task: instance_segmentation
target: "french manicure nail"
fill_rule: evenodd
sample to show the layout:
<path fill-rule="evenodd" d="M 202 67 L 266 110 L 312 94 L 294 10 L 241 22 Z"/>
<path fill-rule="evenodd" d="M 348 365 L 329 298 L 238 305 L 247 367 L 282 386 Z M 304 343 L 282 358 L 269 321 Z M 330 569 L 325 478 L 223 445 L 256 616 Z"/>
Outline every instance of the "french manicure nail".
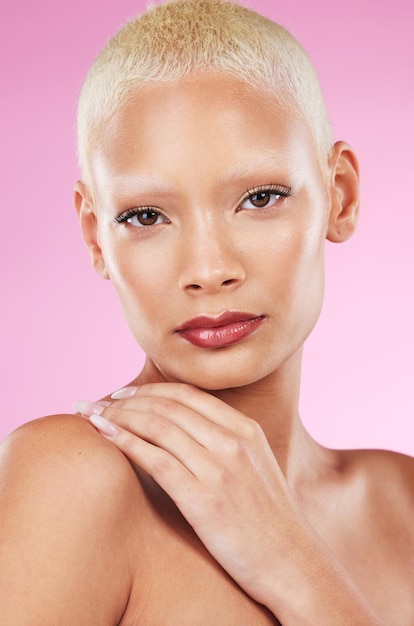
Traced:
<path fill-rule="evenodd" d="M 74 410 L 82 414 L 82 415 L 89 416 L 93 414 L 99 415 L 104 411 L 105 406 L 99 403 L 95 403 L 86 401 L 78 401 L 73 403 Z"/>
<path fill-rule="evenodd" d="M 108 420 L 100 415 L 94 415 L 89 416 L 89 421 L 103 434 L 112 437 L 116 435 L 120 432 L 119 428 Z"/>
<path fill-rule="evenodd" d="M 139 387 L 137 386 L 128 386 L 120 389 L 114 392 L 110 397 L 117 400 L 122 399 L 126 399 L 130 398 L 134 396 Z"/>

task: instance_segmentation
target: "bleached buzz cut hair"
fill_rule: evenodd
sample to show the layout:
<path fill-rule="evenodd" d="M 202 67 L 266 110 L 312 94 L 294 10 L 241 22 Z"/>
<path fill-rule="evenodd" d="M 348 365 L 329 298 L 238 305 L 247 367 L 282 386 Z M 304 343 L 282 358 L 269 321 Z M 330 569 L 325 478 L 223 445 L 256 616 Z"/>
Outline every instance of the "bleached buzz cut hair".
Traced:
<path fill-rule="evenodd" d="M 308 56 L 296 39 L 281 26 L 250 9 L 226 0 L 170 0 L 160 5 L 148 7 L 145 12 L 131 19 L 111 38 L 90 69 L 81 92 L 78 109 L 78 156 L 83 180 L 89 184 L 88 159 L 99 145 L 100 135 L 106 122 L 139 91 L 149 84 L 171 82 L 198 72 L 207 71 L 234 76 L 255 91 L 274 96 L 279 104 L 293 115 L 306 122 L 313 136 L 316 150 L 321 167 L 325 169 L 333 143 L 332 130 L 316 72 Z"/>

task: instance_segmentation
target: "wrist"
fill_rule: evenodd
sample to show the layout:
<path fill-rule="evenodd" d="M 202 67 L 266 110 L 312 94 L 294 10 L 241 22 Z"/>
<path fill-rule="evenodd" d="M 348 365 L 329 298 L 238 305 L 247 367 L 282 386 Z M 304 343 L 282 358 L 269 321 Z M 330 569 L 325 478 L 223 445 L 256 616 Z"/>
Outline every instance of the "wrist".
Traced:
<path fill-rule="evenodd" d="M 284 626 L 380 626 L 380 622 L 371 609 L 363 595 L 358 589 L 347 572 L 313 528 L 305 522 L 284 541 L 285 548 L 281 558 L 259 577 L 257 586 L 258 592 L 256 599 L 270 610 Z M 274 553 L 280 555 L 280 551 Z"/>

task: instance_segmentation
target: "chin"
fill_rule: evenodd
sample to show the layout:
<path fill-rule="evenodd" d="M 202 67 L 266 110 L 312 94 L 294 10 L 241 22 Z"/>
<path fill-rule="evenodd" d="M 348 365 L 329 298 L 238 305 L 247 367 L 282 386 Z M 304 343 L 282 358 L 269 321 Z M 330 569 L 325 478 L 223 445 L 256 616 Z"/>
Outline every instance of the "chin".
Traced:
<path fill-rule="evenodd" d="M 232 359 L 230 363 L 220 364 L 216 362 L 208 364 L 198 364 L 193 360 L 189 368 L 187 363 L 181 367 L 176 363 L 174 368 L 165 363 L 154 364 L 164 380 L 170 382 L 177 382 L 189 384 L 207 391 L 216 391 L 247 386 L 255 383 L 273 373 L 277 368 L 268 364 L 267 368 L 262 359 L 260 363 L 252 363 L 251 359 L 246 360 L 239 358 L 236 360 Z"/>

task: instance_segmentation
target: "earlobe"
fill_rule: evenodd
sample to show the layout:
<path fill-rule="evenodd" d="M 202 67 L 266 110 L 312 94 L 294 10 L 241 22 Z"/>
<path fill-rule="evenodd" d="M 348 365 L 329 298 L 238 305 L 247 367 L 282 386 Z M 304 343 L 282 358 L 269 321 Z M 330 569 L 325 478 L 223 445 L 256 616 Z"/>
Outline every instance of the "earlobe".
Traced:
<path fill-rule="evenodd" d="M 83 239 L 88 249 L 91 259 L 93 267 L 102 278 L 109 279 L 100 245 L 99 246 L 97 220 L 89 190 L 82 181 L 78 181 L 75 185 L 74 190 L 74 204 L 80 223 Z"/>
<path fill-rule="evenodd" d="M 356 157 L 349 145 L 341 141 L 334 144 L 331 161 L 330 198 L 331 202 L 328 229 L 327 232 L 327 239 L 336 243 L 342 242 L 351 237 L 356 228 L 359 211 L 359 169 Z"/>

